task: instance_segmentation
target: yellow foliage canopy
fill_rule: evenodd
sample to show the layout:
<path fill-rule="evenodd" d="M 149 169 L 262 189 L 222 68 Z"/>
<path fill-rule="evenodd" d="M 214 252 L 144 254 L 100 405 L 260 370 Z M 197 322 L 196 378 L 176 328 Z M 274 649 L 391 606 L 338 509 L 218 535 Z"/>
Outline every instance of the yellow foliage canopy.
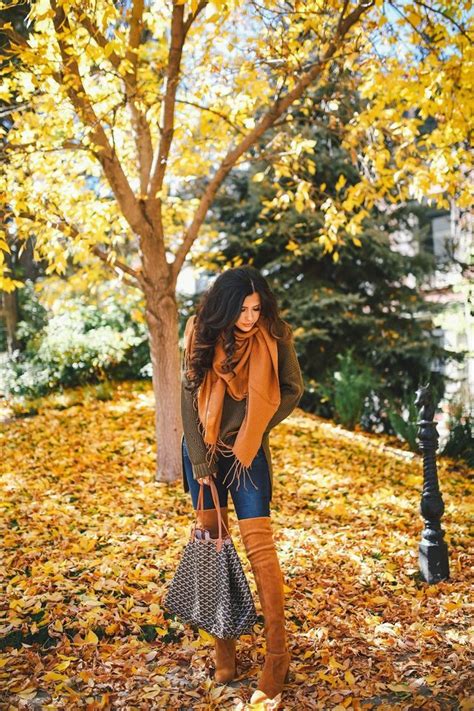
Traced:
<path fill-rule="evenodd" d="M 47 260 L 50 272 L 65 273 L 68 264 L 84 265 L 97 279 L 96 258 L 140 281 L 142 241 L 157 239 L 161 269 L 174 262 L 173 280 L 199 235 L 202 246 L 214 234 L 204 221 L 214 196 L 232 167 L 248 159 L 248 150 L 294 102 L 303 102 L 307 90 L 330 86 L 333 93 L 320 108 L 328 113 L 337 111 L 339 98 L 335 70 L 351 73 L 365 106 L 342 130 L 343 141 L 363 177 L 353 186 L 338 182 L 336 195 L 312 194 L 309 184 L 301 183 L 277 196 L 283 210 L 291 203 L 298 211 L 324 209 L 325 225 L 316 236 L 328 251 L 336 251 L 341 241 L 361 234 L 363 217 L 379 201 L 431 200 L 445 208 L 454 200 L 461 209 L 472 204 L 472 158 L 468 146 L 474 112 L 472 22 L 469 2 L 380 2 L 295 1 L 291 12 L 267 0 L 258 4 L 226 0 L 118 5 L 108 0 L 39 0 L 30 9 L 31 32 L 26 39 L 7 27 L 11 45 L 2 68 L 2 100 L 10 103 L 11 128 L 3 129 L 4 153 L 0 190 L 4 194 L 7 239 L 0 241 L 1 288 L 14 288 L 3 257 L 8 239 L 26 240 L 34 236 L 36 257 Z M 270 148 L 277 178 L 291 175 L 291 164 L 318 149 L 301 136 L 284 146 L 277 131 Z"/>

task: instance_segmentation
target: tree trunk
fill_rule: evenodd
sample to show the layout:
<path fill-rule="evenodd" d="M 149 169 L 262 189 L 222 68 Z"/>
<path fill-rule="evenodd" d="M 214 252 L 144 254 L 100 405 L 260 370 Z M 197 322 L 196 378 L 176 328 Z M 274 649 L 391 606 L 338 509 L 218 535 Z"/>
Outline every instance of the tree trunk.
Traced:
<path fill-rule="evenodd" d="M 22 245 L 23 249 L 21 253 L 18 257 L 18 263 L 21 268 L 23 278 L 28 279 L 34 282 L 37 280 L 39 275 L 41 262 L 36 262 L 34 259 L 34 246 L 35 242 L 34 238 L 30 238 L 26 243 Z"/>
<path fill-rule="evenodd" d="M 180 362 L 178 316 L 177 304 L 174 292 L 161 294 L 156 290 L 145 289 L 146 309 L 146 317 L 148 326 L 152 366 L 153 387 L 155 398 L 155 416 L 157 455 L 156 481 L 165 482 L 172 482 L 182 477 L 182 466 L 180 446 L 182 431 L 180 393 Z"/>
<path fill-rule="evenodd" d="M 7 341 L 7 349 L 9 354 L 11 355 L 13 351 L 18 349 L 19 346 L 16 335 L 16 331 L 19 318 L 18 305 L 18 300 L 17 291 L 15 290 L 11 292 L 4 292 L 2 296 L 3 305 L 2 312 L 5 322 Z"/>
<path fill-rule="evenodd" d="M 18 322 L 20 319 L 18 297 L 18 292 L 16 289 L 10 292 L 2 292 L 1 297 L 2 308 L 1 312 L 4 319 L 7 342 L 7 351 L 10 355 L 20 347 L 16 335 Z M 13 276 L 16 276 L 15 261 L 16 251 L 12 251 L 6 255 L 6 264 Z"/>

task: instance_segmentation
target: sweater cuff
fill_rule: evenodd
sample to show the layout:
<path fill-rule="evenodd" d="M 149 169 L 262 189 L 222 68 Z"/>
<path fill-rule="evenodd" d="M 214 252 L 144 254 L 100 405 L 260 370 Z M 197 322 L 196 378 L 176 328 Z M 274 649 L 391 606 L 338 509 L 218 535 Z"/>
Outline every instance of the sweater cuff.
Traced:
<path fill-rule="evenodd" d="M 198 479 L 203 478 L 209 476 L 214 476 L 216 472 L 211 467 L 210 469 L 209 465 L 205 462 L 197 464 L 192 464 L 193 475 L 194 479 Z"/>

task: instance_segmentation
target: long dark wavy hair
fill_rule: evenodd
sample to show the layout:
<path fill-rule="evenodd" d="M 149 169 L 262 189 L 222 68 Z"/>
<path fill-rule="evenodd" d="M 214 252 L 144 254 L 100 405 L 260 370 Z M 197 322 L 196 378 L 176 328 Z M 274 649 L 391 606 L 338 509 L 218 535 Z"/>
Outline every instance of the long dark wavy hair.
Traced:
<path fill-rule="evenodd" d="M 293 336 L 291 326 L 280 317 L 276 298 L 262 274 L 254 266 L 246 265 L 242 267 L 230 268 L 220 274 L 209 289 L 204 293 L 196 309 L 194 346 L 192 354 L 187 354 L 186 375 L 188 382 L 188 389 L 195 393 L 204 379 L 205 374 L 212 364 L 215 345 L 220 334 L 222 334 L 226 358 L 222 366 L 223 372 L 231 372 L 233 367 L 233 358 L 235 351 L 234 327 L 240 316 L 243 303 L 246 297 L 254 293 L 260 294 L 261 308 L 259 319 L 263 319 L 271 336 L 277 340 L 290 341 Z"/>

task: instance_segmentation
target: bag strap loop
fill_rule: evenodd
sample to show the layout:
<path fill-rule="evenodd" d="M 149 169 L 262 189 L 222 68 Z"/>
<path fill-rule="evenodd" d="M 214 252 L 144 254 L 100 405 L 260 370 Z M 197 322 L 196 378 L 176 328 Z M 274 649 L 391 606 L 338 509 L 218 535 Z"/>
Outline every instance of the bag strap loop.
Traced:
<path fill-rule="evenodd" d="M 216 546 L 218 553 L 221 549 L 223 544 L 223 528 L 227 531 L 227 535 L 230 536 L 229 530 L 223 520 L 220 509 L 220 505 L 217 488 L 212 476 L 210 476 L 210 484 L 211 494 L 217 515 L 218 525 L 218 536 Z M 196 514 L 200 511 L 204 511 L 204 484 L 200 482 L 200 486 L 196 510 Z M 198 520 L 197 515 L 191 533 L 191 540 L 195 541 L 195 533 Z"/>

